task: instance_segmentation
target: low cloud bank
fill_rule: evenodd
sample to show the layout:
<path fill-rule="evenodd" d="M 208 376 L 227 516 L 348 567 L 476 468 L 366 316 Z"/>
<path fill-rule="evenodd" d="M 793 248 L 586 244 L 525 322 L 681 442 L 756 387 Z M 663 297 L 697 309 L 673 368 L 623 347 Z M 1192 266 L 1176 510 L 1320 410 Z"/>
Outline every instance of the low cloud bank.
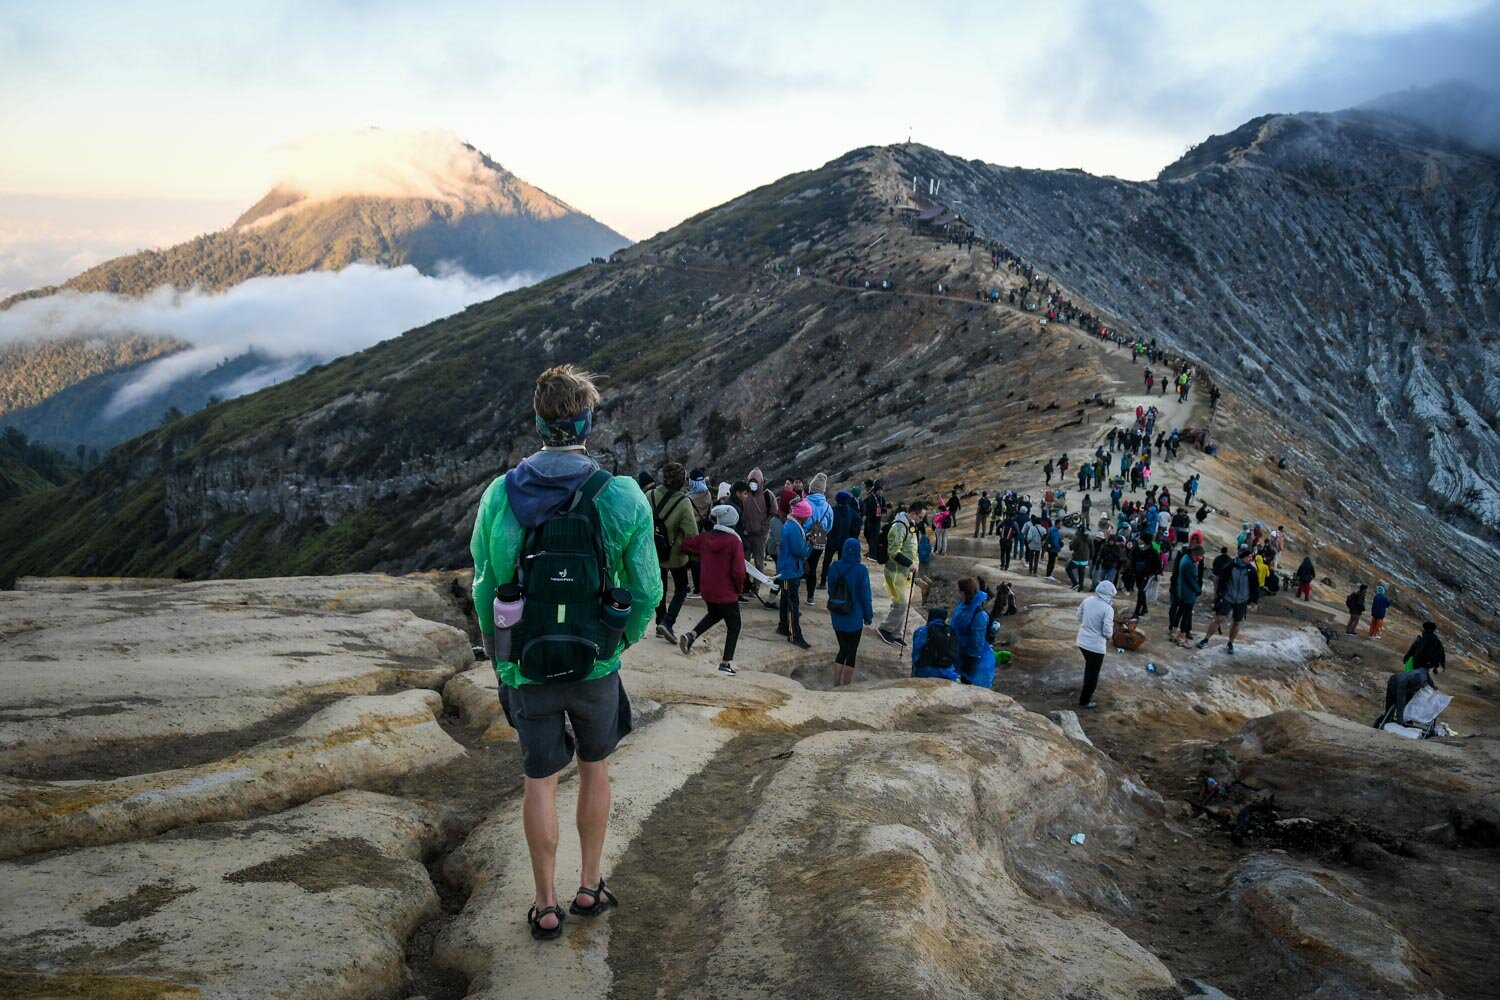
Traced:
<path fill-rule="evenodd" d="M 252 351 L 287 364 L 266 366 L 227 388 L 226 395 L 242 394 L 292 375 L 312 363 L 331 360 L 533 282 L 529 275 L 479 279 L 463 272 L 429 277 L 410 266 L 388 269 L 358 263 L 340 271 L 255 278 L 218 293 L 163 287 L 139 299 L 104 293 L 67 293 L 21 302 L 0 313 L 0 344 L 27 339 L 89 335 L 153 334 L 181 339 L 193 347 L 145 365 L 111 400 L 106 416 L 115 416 L 145 404 L 179 380 L 207 372 L 222 361 Z"/>

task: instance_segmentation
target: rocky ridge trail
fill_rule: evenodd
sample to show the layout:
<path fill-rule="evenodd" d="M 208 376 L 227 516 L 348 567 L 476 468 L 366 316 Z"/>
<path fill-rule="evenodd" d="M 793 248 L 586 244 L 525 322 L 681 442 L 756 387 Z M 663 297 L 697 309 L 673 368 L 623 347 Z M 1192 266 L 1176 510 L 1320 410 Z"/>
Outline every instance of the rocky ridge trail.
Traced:
<path fill-rule="evenodd" d="M 1084 996 L 1160 1000 L 1193 994 L 1192 978 L 1239 997 L 1484 996 L 1483 938 L 1495 930 L 1494 761 L 1474 739 L 1413 746 L 1342 720 L 1372 715 L 1385 662 L 1374 643 L 1351 655 L 1317 628 L 1335 608 L 1267 603 L 1246 629 L 1240 658 L 1163 646 L 1107 658 L 1098 712 L 1067 717 L 1080 670 L 1072 640 L 1075 593 L 995 566 L 994 544 L 960 525 L 937 564 L 937 602 L 959 573 L 1015 584 L 1024 611 L 1004 624 L 1016 661 L 991 692 L 908 677 L 906 658 L 867 636 L 853 689 L 827 691 L 831 638 L 819 608 L 805 611 L 814 650 L 794 651 L 774 633 L 774 613 L 750 606 L 734 679 L 713 670 L 722 634 L 708 633 L 690 658 L 651 638 L 626 654 L 624 676 L 639 722 L 614 759 L 615 801 L 604 866 L 624 905 L 599 921 L 571 920 L 561 943 L 532 944 L 521 920 L 532 890 L 520 826 L 518 755 L 495 705 L 489 668 L 472 664 L 453 577 L 347 577 L 215 582 L 28 580 L 0 601 L 0 669 L 26 683 L 4 708 L 36 735 L 9 757 L 0 796 L 11 859 L 0 864 L 0 920 L 0 984 L 19 997 L 82 989 L 102 995 L 530 996 L 585 984 L 596 996 L 741 996 Z M 1234 845 L 1211 811 L 1195 811 L 1193 781 L 1203 771 L 1273 790 L 1297 821 L 1275 837 Z M 1214 542 L 1238 529 L 1242 470 L 1223 458 L 1188 455 L 1170 474 L 1197 468 L 1227 511 L 1207 525 Z M 1080 453 L 1136 403 L 1123 387 L 1112 407 L 1047 435 L 1047 445 Z M 1462 765 L 1410 767 L 1385 790 L 1406 812 L 1362 812 L 1363 787 L 1406 761 L 1462 760 Z M 1460 688 L 1450 719 L 1468 733 L 1496 725 L 1494 704 Z M 1344 818 L 1362 824 L 1348 842 L 1308 846 L 1287 831 Z M 80 668 L 97 638 L 66 627 L 80 613 L 115 630 L 111 655 Z M 1425 934 L 1421 895 L 1432 882 L 1445 886 L 1445 936 Z M 982 475 L 1036 493 L 1037 454 Z M 240 710 L 247 669 L 284 714 Z M 1120 385 L 1137 371 L 1120 355 L 1089 351 Z M 560 892 L 578 864 L 566 821 L 559 859 Z M 124 751 L 156 770 L 127 776 L 102 762 Z M 179 734 L 160 724 L 177 704 L 191 706 Z M 85 719 L 92 756 L 59 719 Z M 559 814 L 569 815 L 574 782 L 565 772 Z M 1413 622 L 1398 610 L 1389 628 L 1401 635 Z M 117 686 L 78 683 L 79 668 Z M 1145 656 L 1168 669 L 1148 676 Z"/>

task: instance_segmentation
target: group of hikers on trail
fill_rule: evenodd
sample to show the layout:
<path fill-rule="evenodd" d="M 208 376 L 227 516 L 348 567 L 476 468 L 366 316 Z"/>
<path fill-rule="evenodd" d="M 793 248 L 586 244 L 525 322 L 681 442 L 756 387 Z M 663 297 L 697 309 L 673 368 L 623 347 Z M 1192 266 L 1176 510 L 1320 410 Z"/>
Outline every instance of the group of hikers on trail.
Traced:
<path fill-rule="evenodd" d="M 870 478 L 828 496 L 828 475 L 787 480 L 773 493 L 759 469 L 710 489 L 707 473 L 670 462 L 656 475 L 616 476 L 600 468 L 586 448 L 599 398 L 591 376 L 563 364 L 540 374 L 533 398 L 534 424 L 544 446 L 492 482 L 480 498 L 469 549 L 474 562 L 473 601 L 484 654 L 495 665 L 501 708 L 517 735 L 525 781 L 521 811 L 537 891 L 526 918 L 534 939 L 556 940 L 568 915 L 589 919 L 619 905 L 600 868 L 611 800 L 608 759 L 632 726 L 631 705 L 619 675 L 621 653 L 644 639 L 649 628 L 689 657 L 700 639 L 722 622 L 725 634 L 718 670 L 732 676 L 744 603 L 777 597 L 778 634 L 797 647 L 811 649 L 800 616 L 824 591 L 833 639 L 833 687 L 852 683 L 862 632 L 876 620 L 869 560 L 879 566 L 890 609 L 874 631 L 885 644 L 908 648 L 912 675 L 989 688 L 994 684 L 1001 616 L 1017 612 L 1011 585 L 963 576 L 954 608 L 926 608 L 924 625 L 906 635 L 914 589 L 926 597 L 932 581 L 918 574 L 936 546 L 942 551 L 964 505 L 961 486 L 939 501 L 889 502 L 882 481 Z M 1064 527 L 1065 501 L 1054 491 L 1039 504 L 1012 490 L 979 493 L 974 537 L 998 536 L 1002 569 L 1023 552 L 1033 576 L 1045 551 L 1048 581 L 1066 544 L 1068 578 L 1075 591 L 1091 591 L 1077 609 L 1077 643 L 1085 663 L 1079 705 L 1090 708 L 1108 647 L 1134 648 L 1145 639 L 1138 627 L 1167 579 L 1168 633 L 1178 644 L 1191 642 L 1195 609 L 1211 586 L 1213 616 L 1196 645 L 1201 650 L 1228 622 L 1228 654 L 1249 611 L 1282 588 L 1275 564 L 1287 541 L 1285 530 L 1244 523 L 1234 556 L 1225 545 L 1205 568 L 1204 507 L 1189 515 L 1199 477 L 1182 484 L 1180 501 L 1164 486 L 1147 485 L 1144 500 L 1112 498 L 1110 514 Z M 578 886 L 564 910 L 555 893 L 558 775 L 577 755 L 577 820 L 582 855 Z M 1387 709 L 1400 721 L 1405 704 L 1446 665 L 1435 624 L 1429 622 L 1387 688 Z M 1113 446 L 1141 447 L 1145 462 L 1165 441 L 1149 442 L 1154 416 L 1139 410 L 1134 428 L 1113 429 L 1088 464 L 1110 466 Z M 704 615 L 679 634 L 676 619 L 689 598 L 705 603 Z M 1308 557 L 1296 572 L 1297 596 L 1308 601 L 1316 574 Z M 1381 585 L 1373 599 L 1371 635 L 1378 638 L 1389 602 Z M 1363 586 L 1347 599 L 1351 635 L 1365 610 Z M 1111 601 L 1121 592 L 1136 594 L 1134 615 L 1120 619 Z M 1065 456 L 1057 464 L 1065 477 L 1071 461 Z"/>

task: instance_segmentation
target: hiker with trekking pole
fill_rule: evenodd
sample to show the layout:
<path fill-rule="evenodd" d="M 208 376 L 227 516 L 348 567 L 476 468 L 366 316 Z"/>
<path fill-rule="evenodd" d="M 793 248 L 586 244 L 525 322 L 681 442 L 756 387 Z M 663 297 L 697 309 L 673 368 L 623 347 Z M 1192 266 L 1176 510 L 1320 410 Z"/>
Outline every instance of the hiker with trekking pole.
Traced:
<path fill-rule="evenodd" d="M 927 512 L 927 501 L 918 500 L 912 503 L 907 510 L 900 512 L 880 534 L 878 554 L 883 556 L 885 588 L 892 601 L 891 608 L 876 634 L 889 645 L 906 646 L 907 619 L 910 608 L 914 573 L 916 568 L 918 543 L 917 528 L 924 523 Z"/>

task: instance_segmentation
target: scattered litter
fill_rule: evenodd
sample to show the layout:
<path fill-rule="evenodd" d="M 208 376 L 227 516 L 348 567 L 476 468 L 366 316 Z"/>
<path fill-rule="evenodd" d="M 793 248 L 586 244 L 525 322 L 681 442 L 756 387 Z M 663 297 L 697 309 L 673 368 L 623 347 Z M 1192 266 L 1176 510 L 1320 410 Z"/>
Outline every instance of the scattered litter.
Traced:
<path fill-rule="evenodd" d="M 1086 836 L 1083 832 L 1072 834 L 1069 840 L 1070 844 L 1077 845 L 1081 845 L 1085 843 Z"/>
<path fill-rule="evenodd" d="M 1146 669 L 1147 672 L 1153 674 L 1158 674 L 1158 669 L 1154 662 L 1148 662 Z"/>

